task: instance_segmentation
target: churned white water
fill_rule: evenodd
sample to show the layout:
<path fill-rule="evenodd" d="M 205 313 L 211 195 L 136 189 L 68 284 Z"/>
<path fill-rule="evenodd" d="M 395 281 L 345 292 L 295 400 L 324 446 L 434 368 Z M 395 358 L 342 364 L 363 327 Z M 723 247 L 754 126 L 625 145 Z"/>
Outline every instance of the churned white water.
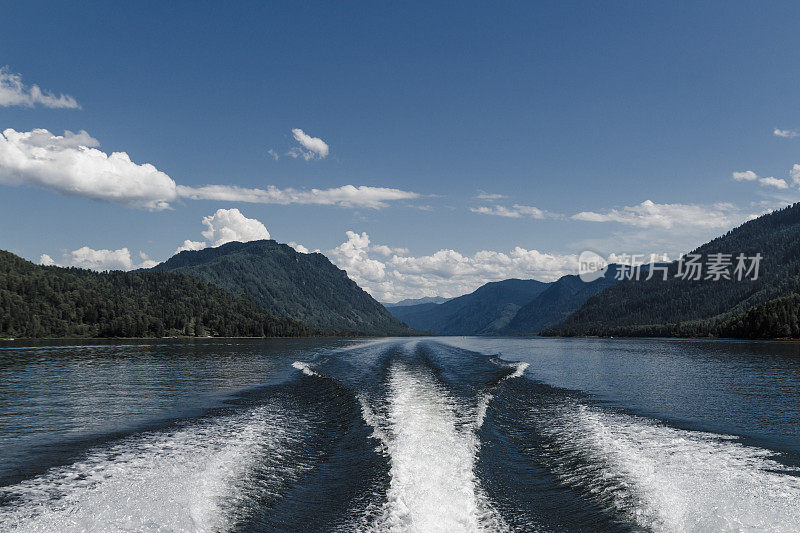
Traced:
<path fill-rule="evenodd" d="M 499 530 L 505 529 L 501 520 L 483 495 L 474 471 L 478 443 L 473 424 L 461 424 L 456 403 L 428 372 L 396 363 L 390 371 L 385 409 L 378 415 L 363 402 L 365 420 L 376 429 L 376 437 L 381 439 L 390 458 L 390 481 L 385 504 L 371 529 L 379 531 L 444 532 Z"/>
<path fill-rule="evenodd" d="M 311 368 L 311 366 L 306 362 L 296 361 L 292 363 L 292 367 L 301 371 L 307 376 L 311 376 L 318 375 Z"/>
<path fill-rule="evenodd" d="M 706 433 L 678 430 L 643 418 L 604 411 L 575 403 L 544 411 L 538 409 L 533 415 L 548 418 L 545 430 L 555 441 L 551 457 L 562 480 L 587 492 L 601 503 L 624 513 L 641 526 L 656 531 L 682 532 L 691 531 L 797 531 L 800 526 L 800 478 L 775 461 L 772 452 L 743 445 L 733 438 Z"/>
<path fill-rule="evenodd" d="M 54 468 L 42 475 L 0 490 L 0 495 L 12 499 L 0 515 L 0 530 L 26 532 L 119 531 L 219 531 L 228 529 L 236 511 L 247 505 L 247 491 L 255 482 L 251 477 L 257 464 L 260 476 L 257 482 L 260 491 L 275 491 L 291 472 L 283 457 L 302 434 L 303 421 L 294 415 L 290 421 L 277 406 L 266 405 L 242 414 L 215 418 L 199 424 L 173 431 L 147 433 L 126 439 L 114 445 L 93 450 L 82 460 L 67 466 Z M 264 478 L 264 464 L 269 471 Z"/>

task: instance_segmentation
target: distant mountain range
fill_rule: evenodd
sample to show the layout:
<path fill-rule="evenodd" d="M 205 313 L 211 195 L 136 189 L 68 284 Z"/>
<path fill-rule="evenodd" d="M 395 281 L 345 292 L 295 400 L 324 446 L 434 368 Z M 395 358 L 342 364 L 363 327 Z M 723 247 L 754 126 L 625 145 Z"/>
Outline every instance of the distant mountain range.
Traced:
<path fill-rule="evenodd" d="M 614 285 L 586 301 L 584 305 L 562 323 L 545 331 L 549 335 L 680 336 L 721 336 L 750 337 L 799 336 L 797 317 L 797 295 L 800 291 L 800 202 L 750 221 L 692 251 L 706 259 L 713 254 L 732 254 L 733 270 L 739 253 L 749 257 L 761 254 L 758 279 L 712 279 L 686 280 L 676 277 L 679 266 L 677 262 L 670 264 L 666 282 L 657 275 L 649 281 L 626 280 Z"/>
<path fill-rule="evenodd" d="M 717 253 L 730 260 L 731 279 L 706 279 L 707 271 L 697 280 L 682 279 L 678 274 L 679 262 L 663 265 L 667 270 L 667 280 L 660 271 L 650 279 L 616 281 L 618 265 L 612 265 L 604 276 L 589 284 L 571 274 L 551 283 L 542 283 L 531 280 L 509 280 L 486 284 L 472 293 L 438 305 L 431 303 L 391 307 L 391 312 L 412 327 L 443 335 L 520 335 L 535 334 L 569 336 L 720 336 L 744 338 L 800 337 L 800 202 L 745 223 L 693 251 L 706 262 Z M 737 280 L 733 273 L 739 253 L 749 258 L 761 254 L 758 278 Z"/>
<path fill-rule="evenodd" d="M 433 297 L 425 297 L 414 299 L 406 299 L 399 301 L 395 303 L 389 303 L 383 302 L 383 305 L 388 308 L 390 307 L 405 306 L 416 305 L 428 303 L 440 304 L 445 302 L 449 300 L 449 298 L 438 296 Z"/>
<path fill-rule="evenodd" d="M 221 288 L 234 295 L 245 295 L 271 314 L 294 319 L 317 329 L 372 335 L 406 335 L 414 333 L 390 313 L 321 253 L 304 254 L 271 239 L 247 242 L 231 242 L 215 248 L 208 248 L 197 251 L 183 251 L 151 269 L 155 272 L 173 272 L 191 275 Z"/>
<path fill-rule="evenodd" d="M 469 294 L 458 297 L 441 304 L 427 303 L 409 306 L 390 307 L 390 312 L 411 327 L 441 335 L 478 335 L 493 334 L 505 328 L 523 306 L 530 302 L 547 288 L 549 284 L 533 280 L 508 279 L 504 281 L 488 283 Z"/>
<path fill-rule="evenodd" d="M 611 264 L 603 276 L 591 282 L 584 282 L 576 275 L 566 275 L 551 284 L 539 295 L 520 309 L 506 327 L 496 332 L 500 334 L 516 335 L 525 334 L 537 334 L 546 328 L 559 324 L 579 308 L 591 297 L 603 291 L 616 283 L 617 266 Z"/>
<path fill-rule="evenodd" d="M 454 299 L 428 298 L 381 305 L 320 253 L 304 254 L 272 240 L 236 242 L 197 251 L 184 251 L 148 271 L 100 273 L 81 269 L 37 266 L 8 252 L 0 251 L 0 337 L 142 337 L 170 335 L 289 336 L 328 334 L 411 335 L 426 331 L 442 335 L 477 335 L 722 336 L 752 338 L 800 337 L 800 203 L 747 222 L 692 252 L 705 258 L 724 253 L 733 262 L 738 254 L 761 257 L 758 279 L 680 279 L 678 262 L 666 265 L 667 279 L 616 281 L 618 266 L 612 265 L 604 276 L 588 284 L 571 274 L 550 283 L 515 279 L 487 283 L 471 293 Z"/>
<path fill-rule="evenodd" d="M 487 283 L 471 293 L 440 304 L 430 303 L 390 307 L 389 311 L 409 326 L 441 335 L 510 335 L 537 334 L 543 329 L 557 324 L 579 308 L 587 299 L 615 283 L 616 268 L 612 266 L 604 276 L 590 283 L 583 282 L 577 275 L 568 275 L 550 283 L 528 280 L 511 279 L 498 282 Z"/>

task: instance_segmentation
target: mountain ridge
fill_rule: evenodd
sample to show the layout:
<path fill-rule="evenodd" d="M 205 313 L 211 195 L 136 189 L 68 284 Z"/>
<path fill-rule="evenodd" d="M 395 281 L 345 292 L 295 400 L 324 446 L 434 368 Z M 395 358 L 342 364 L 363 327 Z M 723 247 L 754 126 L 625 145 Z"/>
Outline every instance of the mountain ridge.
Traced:
<path fill-rule="evenodd" d="M 668 279 L 664 282 L 658 277 L 648 281 L 625 280 L 588 299 L 583 306 L 561 323 L 545 331 L 545 335 L 572 336 L 598 335 L 605 336 L 693 336 L 716 335 L 722 324 L 759 306 L 800 292 L 800 203 L 795 203 L 747 222 L 696 248 L 692 253 L 707 257 L 711 254 L 744 254 L 748 257 L 762 256 L 758 279 L 684 280 L 677 277 L 679 263 L 673 262 L 668 267 Z M 739 328 L 737 335 L 745 335 L 744 331 Z M 787 323 L 788 330 L 792 331 L 793 325 Z"/>
<path fill-rule="evenodd" d="M 321 253 L 304 254 L 271 239 L 245 242 L 230 242 L 217 247 L 193 251 L 183 251 L 149 270 L 185 273 L 217 286 L 235 295 L 244 294 L 272 314 L 298 320 L 314 328 L 370 335 L 410 335 L 416 333 L 391 314 Z"/>
<path fill-rule="evenodd" d="M 236 296 L 188 275 L 159 272 L 97 272 L 80 268 L 36 265 L 9 252 L 0 250 L 0 336 L 31 338 L 202 336 L 260 337 L 267 336 L 308 336 L 322 333 L 294 320 L 272 316 L 245 296 Z"/>

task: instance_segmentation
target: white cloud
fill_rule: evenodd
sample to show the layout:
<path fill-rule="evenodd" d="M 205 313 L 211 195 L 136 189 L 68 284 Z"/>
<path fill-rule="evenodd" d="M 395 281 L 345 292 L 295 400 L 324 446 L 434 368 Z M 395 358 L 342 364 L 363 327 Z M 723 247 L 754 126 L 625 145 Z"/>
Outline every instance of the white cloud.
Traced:
<path fill-rule="evenodd" d="M 197 251 L 211 246 L 215 247 L 233 241 L 243 242 L 270 239 L 270 235 L 265 225 L 256 219 L 247 218 L 237 209 L 219 209 L 212 215 L 203 217 L 202 222 L 206 227 L 202 234 L 206 241 L 194 241 L 187 239 L 175 250 L 174 255 L 183 251 Z"/>
<path fill-rule="evenodd" d="M 791 170 L 790 171 L 790 177 L 792 178 L 793 182 L 795 185 L 800 187 L 800 164 L 794 164 Z"/>
<path fill-rule="evenodd" d="M 531 206 L 515 204 L 511 207 L 508 207 L 496 205 L 491 207 L 487 206 L 482 206 L 475 208 L 470 208 L 471 212 L 482 214 L 498 216 L 510 218 L 523 218 L 523 217 L 536 219 L 553 218 L 559 217 L 556 214 Z"/>
<path fill-rule="evenodd" d="M 309 252 L 308 248 L 300 244 L 293 241 L 291 241 L 287 243 L 287 244 L 299 253 L 308 254 Z"/>
<path fill-rule="evenodd" d="M 273 158 L 273 160 L 278 160 L 280 156 L 279 155 L 275 150 L 271 149 L 270 148 L 267 152 L 269 156 Z"/>
<path fill-rule="evenodd" d="M 386 266 L 382 262 L 369 258 L 368 253 L 370 242 L 369 236 L 364 232 L 358 234 L 352 231 L 346 231 L 348 240 L 329 252 L 328 257 L 341 268 L 347 271 L 349 276 L 361 286 L 365 288 L 362 283 L 378 282 L 384 278 Z"/>
<path fill-rule="evenodd" d="M 202 223 L 208 227 L 202 234 L 214 247 L 233 241 L 246 242 L 256 240 L 269 239 L 270 235 L 265 226 L 258 220 L 245 217 L 238 209 L 219 209 L 212 215 L 204 217 Z"/>
<path fill-rule="evenodd" d="M 385 257 L 388 257 L 392 255 L 403 255 L 408 253 L 410 251 L 406 248 L 398 247 L 392 247 L 385 245 L 373 245 L 369 248 L 373 251 Z"/>
<path fill-rule="evenodd" d="M 125 247 L 116 250 L 104 249 L 94 249 L 84 246 L 78 249 L 62 254 L 61 262 L 56 262 L 51 256 L 45 253 L 40 255 L 39 264 L 45 266 L 57 266 L 85 268 L 98 271 L 119 270 L 127 271 L 142 268 L 152 268 L 158 264 L 145 253 L 140 251 L 138 255 L 142 262 L 136 264 L 129 249 Z"/>
<path fill-rule="evenodd" d="M 301 190 L 269 186 L 265 189 L 240 187 L 231 185 L 179 186 L 166 174 L 150 164 L 135 164 L 125 152 L 105 153 L 97 149 L 99 142 L 84 131 L 57 136 L 44 129 L 36 129 L 29 132 L 19 132 L 7 128 L 0 136 L 0 184 L 15 186 L 33 186 L 67 195 L 118 203 L 129 206 L 157 210 L 169 208 L 170 203 L 179 198 L 198 200 L 215 200 L 287 205 L 292 204 L 332 205 L 344 207 L 384 208 L 389 202 L 419 198 L 419 193 L 390 188 L 346 185 L 337 188 Z"/>
<path fill-rule="evenodd" d="M 555 280 L 565 274 L 577 272 L 577 255 L 565 255 L 549 254 L 517 247 L 508 252 L 481 251 L 469 256 L 450 249 L 442 249 L 431 255 L 415 257 L 393 254 L 391 258 L 382 260 L 374 257 L 373 253 L 384 255 L 383 245 L 372 245 L 367 234 L 348 231 L 346 242 L 326 253 L 332 261 L 347 272 L 349 277 L 379 300 L 386 301 L 439 295 L 449 297 L 456 296 L 470 292 L 487 282 L 511 278 L 536 279 L 547 281 Z"/>
<path fill-rule="evenodd" d="M 316 158 L 323 159 L 329 154 L 329 146 L 322 139 L 315 137 L 308 136 L 302 129 L 296 128 L 292 130 L 293 138 L 303 147 L 295 147 L 287 153 L 294 158 L 303 157 L 306 161 Z"/>
<path fill-rule="evenodd" d="M 63 194 L 99 200 L 116 202 L 131 206 L 152 209 L 163 209 L 169 207 L 169 202 L 176 198 L 176 184 L 170 177 L 149 164 L 135 164 L 125 152 L 116 152 L 109 155 L 95 148 L 100 144 L 85 131 L 74 133 L 68 131 L 62 136 L 57 136 L 44 129 L 38 129 L 28 132 L 18 132 L 9 128 L 0 135 L 0 183 L 8 185 L 28 185 L 50 190 Z"/>
<path fill-rule="evenodd" d="M 484 191 L 479 191 L 479 194 L 473 197 L 474 199 L 491 200 L 496 200 L 508 198 L 508 196 L 501 194 L 496 194 L 488 193 Z"/>
<path fill-rule="evenodd" d="M 17 106 L 34 107 L 36 104 L 51 108 L 80 108 L 80 106 L 72 96 L 62 94 L 57 96 L 50 92 L 41 90 L 39 86 L 35 84 L 29 87 L 22 83 L 21 75 L 10 72 L 9 68 L 7 67 L 0 67 L 0 106 L 6 107 L 13 106 Z"/>
<path fill-rule="evenodd" d="M 417 198 L 421 195 L 416 193 L 397 189 L 378 187 L 345 185 L 338 188 L 301 190 L 290 188 L 282 189 L 272 186 L 263 189 L 221 185 L 209 185 L 200 187 L 177 186 L 179 196 L 195 200 L 215 200 L 284 205 L 293 204 L 334 205 L 344 207 L 362 207 L 376 209 L 389 206 L 387 202 Z"/>
<path fill-rule="evenodd" d="M 134 268 L 130 252 L 127 247 L 116 250 L 101 249 L 97 250 L 84 246 L 71 252 L 66 257 L 68 265 L 83 268 L 102 271 L 107 270 L 130 270 Z"/>
<path fill-rule="evenodd" d="M 709 206 L 686 204 L 657 204 L 648 200 L 634 206 L 625 206 L 618 209 L 612 209 L 603 213 L 593 212 L 582 212 L 572 215 L 571 219 L 593 222 L 615 222 L 645 228 L 655 227 L 668 229 L 678 226 L 686 226 L 702 228 L 723 228 L 730 227 L 736 219 L 736 209 L 732 204 L 720 203 Z"/>
<path fill-rule="evenodd" d="M 772 177 L 759 178 L 759 183 L 764 186 L 773 187 L 780 189 L 788 189 L 788 184 L 784 179 L 780 179 Z"/>
<path fill-rule="evenodd" d="M 188 239 L 184 241 L 184 243 L 175 250 L 174 254 L 177 254 L 183 251 L 195 251 L 203 249 L 208 246 L 206 242 L 202 241 L 192 241 Z"/>
<path fill-rule="evenodd" d="M 758 175 L 754 172 L 750 170 L 745 171 L 733 172 L 732 175 L 733 179 L 737 181 L 753 181 L 758 179 Z"/>
<path fill-rule="evenodd" d="M 139 256 L 142 261 L 138 266 L 138 268 L 151 268 L 157 265 L 159 263 L 153 260 L 144 252 L 140 251 Z"/>
<path fill-rule="evenodd" d="M 754 171 L 746 171 L 742 172 L 733 172 L 733 179 L 739 181 L 757 181 L 760 185 L 781 190 L 785 190 L 790 188 L 790 184 L 787 179 L 771 177 L 759 177 Z M 800 187 L 800 164 L 794 164 L 789 173 L 789 178 L 794 186 Z M 791 203 L 797 200 L 795 198 L 782 195 L 778 197 L 786 203 Z"/>
<path fill-rule="evenodd" d="M 775 128 L 772 135 L 783 138 L 794 138 L 800 136 L 800 132 L 796 130 L 787 130 Z"/>

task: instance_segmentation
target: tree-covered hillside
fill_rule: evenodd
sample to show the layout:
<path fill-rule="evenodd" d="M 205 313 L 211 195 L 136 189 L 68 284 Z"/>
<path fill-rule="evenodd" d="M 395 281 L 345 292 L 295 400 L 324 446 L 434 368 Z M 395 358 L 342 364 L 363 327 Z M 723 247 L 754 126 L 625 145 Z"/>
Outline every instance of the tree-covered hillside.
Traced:
<path fill-rule="evenodd" d="M 764 303 L 800 292 L 800 202 L 750 221 L 707 243 L 693 252 L 707 258 L 712 254 L 745 254 L 748 258 L 760 253 L 762 257 L 757 280 L 746 277 L 740 281 L 735 278 L 715 280 L 711 279 L 687 280 L 677 277 L 679 265 L 676 261 L 669 266 L 668 279 L 663 282 L 658 275 L 649 281 L 625 280 L 591 298 L 576 312 L 561 324 L 546 331 L 549 335 L 705 335 L 732 317 L 744 315 L 751 309 Z M 740 330 L 737 336 L 749 336 Z"/>
<path fill-rule="evenodd" d="M 318 253 L 307 254 L 299 253 L 287 245 L 271 240 L 245 242 L 233 242 L 197 251 L 183 251 L 151 270 L 156 271 L 170 271 L 192 275 L 236 295 L 246 295 L 273 315 L 290 317 L 316 328 L 374 335 L 407 335 L 413 332 L 398 320 L 323 255 Z"/>
<path fill-rule="evenodd" d="M 101 273 L 81 269 L 37 266 L 8 252 L 0 251 L 0 337 L 158 337 L 170 335 L 204 336 L 208 335 L 231 336 L 302 336 L 315 334 L 312 328 L 291 319 L 274 317 L 246 297 L 237 297 L 188 275 L 151 272 L 129 273 L 116 271 Z"/>

